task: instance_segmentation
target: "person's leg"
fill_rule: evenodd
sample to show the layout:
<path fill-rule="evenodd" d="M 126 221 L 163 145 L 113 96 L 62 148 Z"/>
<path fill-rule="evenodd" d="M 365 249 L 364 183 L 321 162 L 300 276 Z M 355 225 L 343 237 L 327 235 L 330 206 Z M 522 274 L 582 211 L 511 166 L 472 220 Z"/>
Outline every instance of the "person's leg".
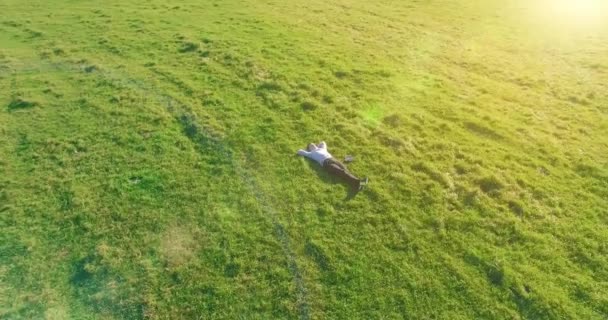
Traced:
<path fill-rule="evenodd" d="M 343 164 L 336 160 L 332 159 L 327 159 L 323 166 L 326 171 L 332 175 L 342 179 L 348 183 L 353 189 L 358 189 L 360 185 L 360 179 L 359 179 L 351 173 L 348 170 Z"/>
<path fill-rule="evenodd" d="M 333 159 L 332 158 L 332 162 L 336 165 L 343 169 L 344 171 L 348 172 L 348 168 L 341 162 L 337 160 Z"/>
<path fill-rule="evenodd" d="M 360 179 L 353 175 L 346 166 L 346 165 L 339 161 L 334 159 L 332 159 L 334 164 L 338 165 L 339 167 L 343 169 L 346 174 L 352 177 L 352 179 L 356 179 L 358 182 L 358 187 L 360 187 L 362 185 L 367 185 L 369 180 L 368 179 L 367 177 Z"/>

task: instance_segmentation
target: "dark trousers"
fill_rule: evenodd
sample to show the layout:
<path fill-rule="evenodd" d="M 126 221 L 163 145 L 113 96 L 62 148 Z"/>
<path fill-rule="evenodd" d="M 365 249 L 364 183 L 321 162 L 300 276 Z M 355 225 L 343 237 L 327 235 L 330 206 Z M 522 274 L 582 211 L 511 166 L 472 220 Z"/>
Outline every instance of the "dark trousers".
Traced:
<path fill-rule="evenodd" d="M 348 170 L 345 165 L 338 161 L 333 158 L 329 158 L 324 161 L 323 166 L 324 170 L 331 175 L 339 178 L 343 180 L 350 185 L 353 189 L 358 189 L 360 185 L 360 179 L 359 179 L 351 173 Z"/>

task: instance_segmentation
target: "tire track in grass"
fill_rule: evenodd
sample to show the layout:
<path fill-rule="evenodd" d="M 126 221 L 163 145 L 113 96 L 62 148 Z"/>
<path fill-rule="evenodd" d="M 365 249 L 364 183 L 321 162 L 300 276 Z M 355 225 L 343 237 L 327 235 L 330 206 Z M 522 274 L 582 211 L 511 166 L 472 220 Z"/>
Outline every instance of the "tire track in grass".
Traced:
<path fill-rule="evenodd" d="M 118 77 L 122 81 L 126 81 L 127 84 L 133 84 L 137 87 L 131 87 L 131 89 L 140 90 L 153 97 L 170 112 L 183 129 L 187 137 L 200 148 L 205 149 L 210 147 L 215 150 L 221 159 L 228 159 L 239 178 L 243 182 L 254 196 L 260 205 L 262 211 L 269 217 L 274 228 L 275 235 L 280 242 L 283 253 L 287 260 L 289 269 L 296 287 L 296 300 L 300 319 L 310 319 L 310 308 L 307 300 L 307 293 L 302 274 L 296 260 L 295 254 L 291 246 L 289 236 L 283 225 L 279 221 L 279 216 L 277 212 L 264 196 L 254 176 L 247 171 L 235 158 L 232 149 L 230 148 L 218 138 L 213 136 L 202 126 L 198 122 L 195 116 L 188 111 L 186 105 L 175 98 L 167 94 L 154 94 L 159 91 L 156 87 L 147 85 L 143 82 L 126 77 Z M 105 78 L 114 82 L 117 78 L 109 77 L 105 74 Z M 200 149 L 198 151 L 202 153 Z"/>
<path fill-rule="evenodd" d="M 310 307 L 308 303 L 307 290 L 305 286 L 303 276 L 297 262 L 295 253 L 291 247 L 289 234 L 279 219 L 279 214 L 266 198 L 253 175 L 248 172 L 246 165 L 242 165 L 235 157 L 232 149 L 218 137 L 213 137 L 197 120 L 196 116 L 189 111 L 186 104 L 166 93 L 159 93 L 160 89 L 143 81 L 120 74 L 119 72 L 96 68 L 93 72 L 119 88 L 141 91 L 145 97 L 153 99 L 167 110 L 180 125 L 188 139 L 197 146 L 197 150 L 200 154 L 204 150 L 211 148 L 223 159 L 230 163 L 236 174 L 246 186 L 248 191 L 254 196 L 260 206 L 261 211 L 267 215 L 274 229 L 275 236 L 279 241 L 283 254 L 287 261 L 289 270 L 296 288 L 296 301 L 300 319 L 310 320 Z M 86 65 L 80 65 L 61 63 L 49 63 L 37 68 L 28 67 L 18 71 L 12 70 L 13 74 L 32 73 L 40 72 L 41 70 L 61 72 L 89 72 Z"/>
<path fill-rule="evenodd" d="M 302 275 L 297 263 L 294 251 L 291 247 L 289 236 L 283 225 L 279 222 L 279 215 L 274 208 L 265 197 L 254 176 L 247 171 L 235 158 L 231 148 L 227 147 L 220 139 L 212 137 L 196 122 L 196 118 L 186 111 L 179 116 L 175 115 L 185 131 L 193 134 L 186 134 L 190 140 L 201 148 L 208 148 L 209 143 L 215 149 L 222 159 L 228 159 L 236 173 L 242 182 L 244 182 L 248 190 L 256 199 L 261 209 L 270 219 L 274 229 L 275 235 L 279 241 L 284 255 L 287 260 L 289 269 L 296 287 L 296 300 L 300 318 L 306 320 L 310 319 L 310 309 L 307 299 L 307 292 Z M 173 103 L 178 101 L 167 95 L 163 95 L 167 100 L 167 107 L 173 109 Z"/>
<path fill-rule="evenodd" d="M 274 208 L 270 205 L 268 203 L 252 175 L 245 173 L 241 176 L 247 183 L 248 187 L 258 201 L 258 203 L 262 206 L 262 210 L 267 213 L 270 217 L 275 230 L 276 235 L 281 244 L 284 254 L 288 259 L 288 267 L 296 286 L 296 297 L 301 320 L 302 319 L 310 319 L 310 308 L 307 300 L 307 292 L 302 275 L 295 258 L 295 254 L 291 248 L 289 236 L 283 226 L 278 220 L 278 214 Z"/>
<path fill-rule="evenodd" d="M 254 176 L 247 171 L 235 158 L 232 150 L 219 140 L 208 135 L 204 129 L 196 121 L 194 116 L 185 112 L 178 120 L 186 132 L 190 132 L 195 134 L 187 134 L 191 141 L 203 148 L 207 148 L 210 142 L 217 153 L 221 155 L 222 159 L 228 159 L 236 173 L 245 184 L 248 190 L 256 199 L 262 210 L 270 219 L 274 229 L 275 235 L 279 241 L 284 255 L 288 263 L 288 268 L 292 276 L 296 289 L 296 300 L 300 318 L 306 320 L 310 319 L 310 308 L 307 300 L 307 292 L 302 275 L 297 263 L 294 251 L 292 250 L 288 233 L 280 222 L 278 213 L 265 197 Z M 173 100 L 168 100 L 170 107 Z"/>

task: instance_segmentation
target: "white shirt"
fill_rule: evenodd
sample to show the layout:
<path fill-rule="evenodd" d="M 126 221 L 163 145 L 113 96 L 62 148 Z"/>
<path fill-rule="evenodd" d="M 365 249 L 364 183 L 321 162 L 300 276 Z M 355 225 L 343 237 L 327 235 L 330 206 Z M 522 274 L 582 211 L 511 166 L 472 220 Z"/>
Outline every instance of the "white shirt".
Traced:
<path fill-rule="evenodd" d="M 327 147 L 326 143 L 323 141 L 317 146 L 311 143 L 311 151 L 302 150 L 302 149 L 297 152 L 297 154 L 311 159 L 316 161 L 320 164 L 323 165 L 324 161 L 330 158 L 332 158 L 332 155 L 327 151 Z"/>

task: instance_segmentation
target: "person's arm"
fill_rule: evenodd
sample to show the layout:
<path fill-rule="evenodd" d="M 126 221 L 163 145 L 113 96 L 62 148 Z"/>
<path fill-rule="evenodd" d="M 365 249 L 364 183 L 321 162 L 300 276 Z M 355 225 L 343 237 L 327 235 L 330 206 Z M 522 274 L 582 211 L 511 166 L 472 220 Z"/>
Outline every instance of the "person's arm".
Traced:
<path fill-rule="evenodd" d="M 297 154 L 301 156 L 308 157 L 310 154 L 310 152 L 300 149 L 301 150 L 298 150 Z"/>
<path fill-rule="evenodd" d="M 326 142 L 322 141 L 321 141 L 319 145 L 319 148 L 324 149 L 326 150 L 327 148 Z"/>

